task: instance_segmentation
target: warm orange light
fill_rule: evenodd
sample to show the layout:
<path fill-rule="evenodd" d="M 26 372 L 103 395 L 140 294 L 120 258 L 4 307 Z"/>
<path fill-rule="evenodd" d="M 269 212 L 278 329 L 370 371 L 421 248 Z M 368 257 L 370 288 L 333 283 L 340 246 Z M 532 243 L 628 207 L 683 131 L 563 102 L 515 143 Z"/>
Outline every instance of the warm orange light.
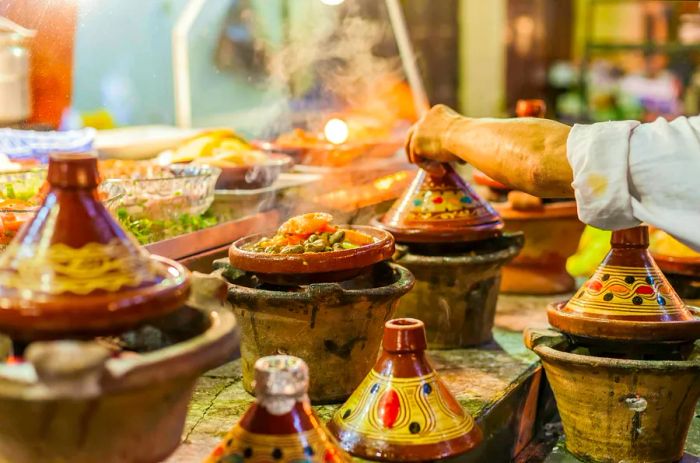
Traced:
<path fill-rule="evenodd" d="M 380 178 L 374 181 L 374 185 L 376 189 L 381 190 L 389 190 L 396 182 L 400 182 L 406 179 L 408 175 L 408 171 L 400 171 L 393 174 L 386 176 Z"/>
<path fill-rule="evenodd" d="M 347 141 L 349 134 L 349 129 L 347 123 L 341 119 L 334 118 L 327 121 L 324 128 L 324 135 L 325 139 L 331 143 L 336 144 L 341 144 Z"/>

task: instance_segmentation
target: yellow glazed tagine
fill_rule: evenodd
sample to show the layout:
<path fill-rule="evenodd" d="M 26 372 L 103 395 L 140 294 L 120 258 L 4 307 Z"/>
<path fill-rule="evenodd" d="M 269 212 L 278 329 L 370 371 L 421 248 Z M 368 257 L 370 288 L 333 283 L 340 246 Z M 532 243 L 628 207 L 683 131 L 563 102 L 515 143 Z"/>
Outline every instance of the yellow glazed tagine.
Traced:
<path fill-rule="evenodd" d="M 423 461 L 440 459 L 467 452 L 480 443 L 482 434 L 472 417 L 463 409 L 429 363 L 424 353 L 426 347 L 425 328 L 421 321 L 413 319 L 397 319 L 386 322 L 383 340 L 383 351 L 374 367 L 349 399 L 337 412 L 329 424 L 329 429 L 339 440 L 342 447 L 354 456 L 368 459 L 386 461 Z"/>

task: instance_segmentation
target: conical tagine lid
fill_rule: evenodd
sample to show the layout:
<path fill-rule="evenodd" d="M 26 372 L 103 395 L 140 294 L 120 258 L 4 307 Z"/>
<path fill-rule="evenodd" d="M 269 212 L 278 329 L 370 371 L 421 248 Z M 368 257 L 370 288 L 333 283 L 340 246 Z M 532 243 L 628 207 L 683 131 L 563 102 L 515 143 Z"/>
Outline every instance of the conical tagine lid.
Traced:
<path fill-rule="evenodd" d="M 308 368 L 304 361 L 296 357 L 280 355 L 260 358 L 255 364 L 255 390 L 256 400 L 205 461 L 205 463 L 225 463 L 241 461 L 262 462 L 307 462 L 311 463 L 334 462 L 350 462 L 350 457 L 338 447 L 336 441 L 327 431 L 312 410 L 307 394 L 308 384 Z"/>
<path fill-rule="evenodd" d="M 100 180 L 95 155 L 63 153 L 50 155 L 48 175 L 49 191 L 33 219 L 24 226 L 0 258 L 0 330 L 16 338 L 30 339 L 116 332 L 176 309 L 183 304 L 189 294 L 189 276 L 187 271 L 177 263 L 146 253 L 119 225 L 99 200 L 97 189 Z"/>
<path fill-rule="evenodd" d="M 406 318 L 391 320 L 386 323 L 383 339 L 383 351 L 373 369 L 329 423 L 329 429 L 339 440 L 342 447 L 354 456 L 368 459 L 388 461 L 424 461 L 440 459 L 469 451 L 481 441 L 482 435 L 474 420 L 460 405 L 428 362 L 424 354 L 426 343 L 424 324 L 419 320 Z"/>
<path fill-rule="evenodd" d="M 568 334 L 593 339 L 629 341 L 646 343 L 691 341 L 700 338 L 700 322 L 676 293 L 652 258 L 648 250 L 649 240 L 647 226 L 643 226 L 612 232 L 611 250 L 593 275 L 568 302 L 551 306 L 548 311 L 550 325 Z"/>
<path fill-rule="evenodd" d="M 393 205 L 377 224 L 394 235 L 398 243 L 413 243 L 467 242 L 485 239 L 500 235 L 503 224 L 498 214 L 487 202 L 480 198 L 468 183 L 448 164 L 442 164 L 443 175 L 430 173 L 422 168 L 408 189 Z"/>

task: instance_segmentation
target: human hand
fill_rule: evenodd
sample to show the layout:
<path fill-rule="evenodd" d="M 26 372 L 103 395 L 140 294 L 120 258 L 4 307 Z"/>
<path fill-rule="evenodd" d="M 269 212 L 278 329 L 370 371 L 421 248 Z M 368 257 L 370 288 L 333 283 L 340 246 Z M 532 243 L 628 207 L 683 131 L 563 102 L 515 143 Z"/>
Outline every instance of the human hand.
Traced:
<path fill-rule="evenodd" d="M 445 105 L 436 105 L 429 110 L 409 131 L 406 141 L 405 147 L 409 160 L 413 163 L 423 166 L 439 163 L 459 160 L 460 159 L 446 149 L 444 142 L 452 124 L 462 117 L 457 113 Z"/>

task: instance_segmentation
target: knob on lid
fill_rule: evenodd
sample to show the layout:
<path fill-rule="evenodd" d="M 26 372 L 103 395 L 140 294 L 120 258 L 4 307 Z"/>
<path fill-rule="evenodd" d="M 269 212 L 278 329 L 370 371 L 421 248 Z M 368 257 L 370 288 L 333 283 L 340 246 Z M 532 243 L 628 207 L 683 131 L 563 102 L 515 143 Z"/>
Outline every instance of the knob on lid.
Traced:
<path fill-rule="evenodd" d="M 95 188 L 99 185 L 100 181 L 97 164 L 97 156 L 93 153 L 51 153 L 48 171 L 48 182 L 53 186 L 63 188 Z"/>

